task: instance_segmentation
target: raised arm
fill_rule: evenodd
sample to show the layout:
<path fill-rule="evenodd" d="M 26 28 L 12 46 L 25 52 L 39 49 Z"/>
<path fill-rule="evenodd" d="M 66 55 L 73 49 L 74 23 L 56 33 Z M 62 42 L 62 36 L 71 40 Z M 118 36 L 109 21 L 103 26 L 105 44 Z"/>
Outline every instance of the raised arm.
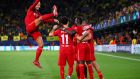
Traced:
<path fill-rule="evenodd" d="M 37 5 L 40 0 L 35 0 L 35 1 L 29 8 L 29 10 L 34 10 L 36 5 Z"/>
<path fill-rule="evenodd" d="M 55 30 L 59 27 L 56 25 L 54 25 L 53 28 L 49 34 L 49 36 L 54 36 L 54 34 Z"/>
<path fill-rule="evenodd" d="M 77 33 L 75 32 L 77 31 L 73 30 L 70 31 L 66 29 L 61 27 L 60 29 L 64 31 L 73 36 L 74 35 Z"/>

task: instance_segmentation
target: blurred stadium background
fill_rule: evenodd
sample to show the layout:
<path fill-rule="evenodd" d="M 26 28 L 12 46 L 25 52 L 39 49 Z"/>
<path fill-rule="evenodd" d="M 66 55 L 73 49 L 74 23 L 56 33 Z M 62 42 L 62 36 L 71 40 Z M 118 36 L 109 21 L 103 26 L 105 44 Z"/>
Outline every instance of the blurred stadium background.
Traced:
<path fill-rule="evenodd" d="M 41 10 L 40 10 L 42 14 L 51 12 L 53 10 L 49 9 L 55 4 L 58 6 L 59 16 L 64 16 L 62 15 L 68 16 L 71 20 L 71 26 L 73 23 L 73 19 L 77 16 L 82 16 L 87 19 L 88 22 L 93 25 L 94 31 L 94 39 L 96 39 L 92 42 L 96 45 L 95 49 L 97 58 L 97 63 L 98 61 L 103 72 L 105 79 L 140 79 L 140 50 L 140 0 L 41 0 L 42 3 Z M 57 37 L 48 37 L 48 34 L 52 27 L 52 24 L 41 24 L 40 31 L 42 34 L 45 44 L 44 50 L 43 54 L 41 58 L 41 62 L 45 70 L 37 70 L 31 63 L 34 57 L 35 53 L 34 54 L 37 45 L 35 41 L 26 33 L 25 29 L 24 18 L 27 10 L 34 0 L 0 0 L 0 79 L 54 79 L 58 79 L 59 75 L 59 70 L 57 66 L 57 56 L 59 48 L 59 43 Z M 76 78 L 75 71 L 72 78 Z M 96 73 L 95 75 L 95 79 L 98 79 Z"/>

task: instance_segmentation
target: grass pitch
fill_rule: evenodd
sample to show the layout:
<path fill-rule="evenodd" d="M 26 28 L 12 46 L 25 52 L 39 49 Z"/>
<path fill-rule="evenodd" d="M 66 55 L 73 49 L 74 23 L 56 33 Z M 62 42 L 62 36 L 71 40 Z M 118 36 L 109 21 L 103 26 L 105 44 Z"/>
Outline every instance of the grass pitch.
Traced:
<path fill-rule="evenodd" d="M 1 52 L 0 50 L 0 79 L 60 79 L 59 72 L 59 68 L 57 64 L 58 56 L 58 51 L 43 51 L 42 55 L 41 56 L 40 62 L 43 67 L 43 69 L 42 70 L 35 67 L 32 63 L 34 59 L 35 55 L 35 51 L 19 51 L 5 52 Z M 96 54 L 96 58 L 99 65 L 100 63 L 100 69 L 101 69 L 103 74 L 105 78 L 106 79 L 140 79 L 140 61 L 130 60 L 133 59 L 135 59 L 140 60 L 140 55 L 133 55 L 125 53 L 107 53 L 103 52 L 105 53 Z M 76 79 L 76 75 L 75 68 L 71 79 Z M 96 71 L 94 71 L 94 79 L 99 79 L 96 73 Z M 119 56 L 122 57 L 131 58 L 131 59 L 127 59 L 119 58 Z M 67 66 L 65 69 L 65 77 L 67 74 Z M 102 54 L 106 54 L 107 55 L 102 55 Z M 116 56 L 118 57 L 113 57 Z"/>

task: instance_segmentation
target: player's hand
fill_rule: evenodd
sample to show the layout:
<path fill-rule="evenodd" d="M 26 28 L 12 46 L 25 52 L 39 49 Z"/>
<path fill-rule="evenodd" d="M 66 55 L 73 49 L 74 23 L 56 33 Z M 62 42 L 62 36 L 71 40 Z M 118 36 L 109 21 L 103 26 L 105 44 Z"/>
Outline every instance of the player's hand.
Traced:
<path fill-rule="evenodd" d="M 53 30 L 56 30 L 58 27 L 58 25 L 54 25 L 53 28 Z"/>
<path fill-rule="evenodd" d="M 54 19 L 54 23 L 55 22 L 59 24 L 59 21 L 56 19 Z"/>
<path fill-rule="evenodd" d="M 81 36 L 77 36 L 77 38 L 76 36 L 77 40 L 81 41 Z"/>

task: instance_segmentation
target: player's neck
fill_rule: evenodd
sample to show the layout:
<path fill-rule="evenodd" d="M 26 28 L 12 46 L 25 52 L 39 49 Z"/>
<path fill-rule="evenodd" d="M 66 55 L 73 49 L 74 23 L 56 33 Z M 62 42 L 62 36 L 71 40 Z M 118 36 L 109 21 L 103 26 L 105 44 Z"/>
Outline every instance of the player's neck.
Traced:
<path fill-rule="evenodd" d="M 68 25 L 67 24 L 62 26 L 65 28 L 68 28 Z"/>

